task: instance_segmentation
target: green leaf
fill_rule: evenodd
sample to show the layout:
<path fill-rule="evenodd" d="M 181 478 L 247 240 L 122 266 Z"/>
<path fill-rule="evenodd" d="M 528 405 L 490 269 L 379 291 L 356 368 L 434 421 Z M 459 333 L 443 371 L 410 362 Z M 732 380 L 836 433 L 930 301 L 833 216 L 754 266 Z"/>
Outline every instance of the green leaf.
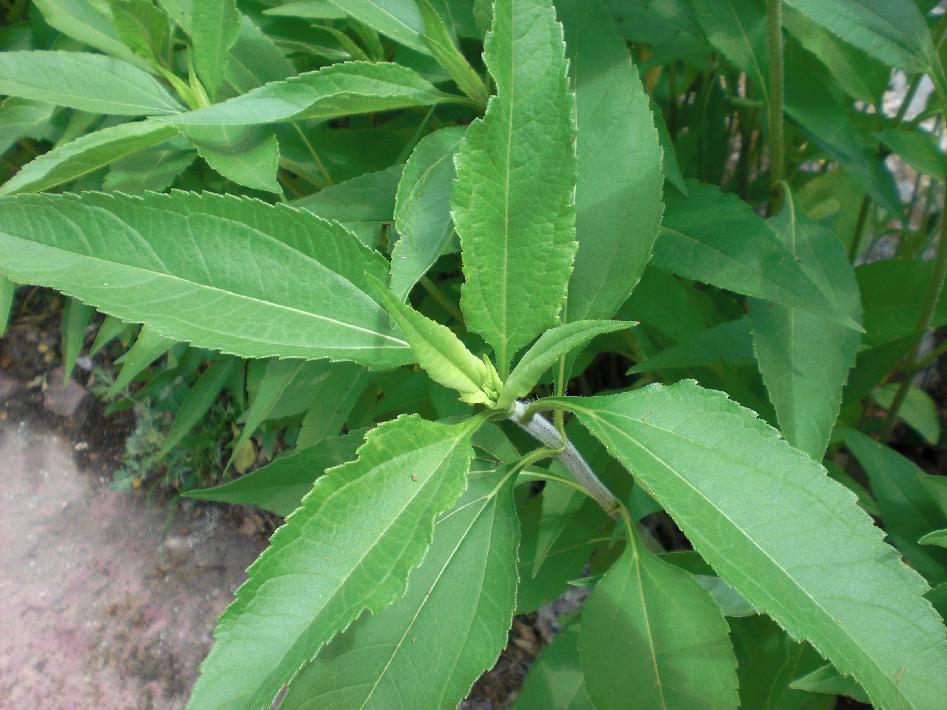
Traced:
<path fill-rule="evenodd" d="M 109 17 L 102 11 L 103 3 L 80 0 L 34 0 L 33 4 L 42 14 L 43 19 L 52 27 L 67 36 L 110 55 L 136 63 L 145 68 L 148 64 L 142 59 L 135 56 L 119 37 Z"/>
<path fill-rule="evenodd" d="M 239 361 L 229 357 L 212 362 L 196 381 L 182 402 L 177 412 L 158 454 L 159 458 L 164 456 L 169 452 L 199 423 L 204 419 Z"/>
<path fill-rule="evenodd" d="M 194 62 L 198 74 L 211 98 L 216 97 L 223 82 L 228 56 L 239 34 L 239 15 L 235 0 L 199 0 L 191 3 L 191 28 L 189 32 L 192 42 Z"/>
<path fill-rule="evenodd" d="M 865 344 L 875 346 L 890 342 L 916 333 L 916 324 L 932 274 L 932 262 L 913 259 L 887 259 L 859 266 L 856 270 L 864 310 Z M 941 296 L 932 316 L 931 327 L 939 327 L 947 323 L 947 290 Z"/>
<path fill-rule="evenodd" d="M 353 459 L 364 440 L 364 431 L 356 431 L 340 437 L 327 438 L 315 446 L 301 449 L 280 457 L 268 464 L 234 480 L 212 488 L 185 491 L 183 496 L 194 499 L 241 505 L 255 505 L 279 515 L 286 516 L 296 509 L 317 478 L 327 470 Z"/>
<path fill-rule="evenodd" d="M 4 153 L 22 138 L 27 137 L 37 138 L 42 136 L 43 127 L 48 125 L 58 108 L 51 104 L 13 97 L 7 97 L 0 102 L 0 154 Z"/>
<path fill-rule="evenodd" d="M 92 53 L 36 50 L 32 51 L 9 51 L 0 53 L 0 94 L 32 99 L 96 113 L 133 116 L 177 113 L 184 109 L 156 79 L 137 67 L 121 60 Z"/>
<path fill-rule="evenodd" d="M 337 7 L 329 0 L 294 0 L 278 6 L 268 8 L 263 12 L 266 15 L 296 17 L 312 19 L 342 19 L 347 16 L 345 11 Z"/>
<path fill-rule="evenodd" d="M 169 120 L 182 127 L 198 125 L 243 126 L 311 119 L 326 120 L 343 116 L 454 102 L 464 102 L 468 100 L 442 92 L 409 68 L 389 63 L 350 62 L 328 66 L 316 71 L 304 73 L 283 81 L 276 81 L 220 103 L 178 115 Z"/>
<path fill-rule="evenodd" d="M 626 46 L 600 0 L 559 0 L 556 5 L 563 23 L 575 92 L 577 122 L 576 237 L 579 245 L 563 312 L 563 321 L 611 318 L 635 287 L 649 259 L 662 217 L 662 153 L 648 98 Z"/>
<path fill-rule="evenodd" d="M 929 476 L 912 462 L 891 449 L 855 430 L 844 427 L 842 434 L 846 446 L 867 474 L 871 489 L 877 501 L 881 519 L 889 538 L 901 551 L 909 562 L 934 583 L 947 582 L 947 554 L 939 550 L 925 549 L 917 544 L 918 539 L 930 531 L 947 525 L 947 517 L 925 483 L 934 477 Z"/>
<path fill-rule="evenodd" d="M 544 374 L 563 356 L 575 349 L 585 345 L 596 336 L 634 327 L 636 323 L 632 321 L 577 321 L 558 326 L 545 332 L 522 357 L 503 385 L 497 405 L 501 409 L 510 406 L 516 399 L 529 393 Z"/>
<path fill-rule="evenodd" d="M 844 695 L 866 704 L 870 703 L 869 698 L 857 683 L 850 678 L 841 676 L 830 664 L 826 664 L 821 667 L 793 681 L 789 687 L 810 692 L 831 695 Z"/>
<path fill-rule="evenodd" d="M 381 34 L 418 52 L 429 53 L 428 47 L 421 38 L 424 28 L 424 22 L 420 11 L 414 0 L 330 0 L 330 3 L 350 17 L 359 21 Z"/>
<path fill-rule="evenodd" d="M 908 390 L 907 395 L 898 412 L 898 417 L 930 445 L 936 446 L 940 440 L 941 430 L 937 405 L 925 391 L 912 385 Z M 890 409 L 900 385 L 896 383 L 891 383 L 881 386 L 872 391 L 872 399 L 880 406 L 886 410 Z"/>
<path fill-rule="evenodd" d="M 685 381 L 669 387 L 655 386 L 614 396 L 553 400 L 574 411 L 585 426 L 619 459 L 674 519 L 696 549 L 719 575 L 758 609 L 770 615 L 794 637 L 807 639 L 844 674 L 853 676 L 866 689 L 875 704 L 886 707 L 936 708 L 942 701 L 943 678 L 947 675 L 947 645 L 943 623 L 922 595 L 928 586 L 881 541 L 881 532 L 856 505 L 854 495 L 827 477 L 820 465 L 781 440 L 776 431 L 725 396 Z"/>
<path fill-rule="evenodd" d="M 165 336 L 244 357 L 289 357 L 353 360 L 371 367 L 390 368 L 410 360 L 409 346 L 389 326 L 384 312 L 367 294 L 366 272 L 384 279 L 388 263 L 378 254 L 367 249 L 341 227 L 300 210 L 236 197 L 179 193 L 138 198 L 85 193 L 80 197 L 69 195 L 16 196 L 0 199 L 0 272 L 18 281 L 53 287 L 96 306 L 101 311 L 132 322 L 144 322 Z"/>
<path fill-rule="evenodd" d="M 753 363 L 753 344 L 749 318 L 743 318 L 724 322 L 698 331 L 683 341 L 662 350 L 636 365 L 628 370 L 628 374 L 679 368 L 711 367 L 720 366 L 732 368 Z"/>
<path fill-rule="evenodd" d="M 513 705 L 514 710 L 595 710 L 587 692 L 580 664 L 578 647 L 579 627 L 571 626 L 560 631 L 529 668 L 521 691 Z"/>
<path fill-rule="evenodd" d="M 799 266 L 771 228 L 745 202 L 712 186 L 690 181 L 686 199 L 669 193 L 667 197 L 667 210 L 658 240 L 655 245 L 652 264 L 663 270 L 743 294 L 825 315 L 847 326 L 860 330 L 860 326 L 826 297 Z"/>
<path fill-rule="evenodd" d="M 461 240 L 465 281 L 460 302 L 469 328 L 482 336 L 493 347 L 501 376 L 505 377 L 514 354 L 557 320 L 572 266 L 575 249 L 575 206 L 572 198 L 575 181 L 575 157 L 573 145 L 572 102 L 567 80 L 562 31 L 549 0 L 496 0 L 493 25 L 485 43 L 484 60 L 497 85 L 497 96 L 491 98 L 484 118 L 472 122 L 456 158 L 457 175 L 452 196 L 453 218 Z"/>
<path fill-rule="evenodd" d="M 174 345 L 175 341 L 161 335 L 147 326 L 142 327 L 134 344 L 116 363 L 120 363 L 123 367 L 108 391 L 108 396 L 114 397 L 130 384 L 134 378 L 165 353 Z"/>
<path fill-rule="evenodd" d="M 492 404 L 498 395 L 500 383 L 496 373 L 486 359 L 481 359 L 472 354 L 450 329 L 428 318 L 401 301 L 385 286 L 378 282 L 373 282 L 373 294 L 381 302 L 405 336 L 412 349 L 419 364 L 435 382 L 459 392 L 463 401 L 472 404 Z"/>
<path fill-rule="evenodd" d="M 89 352 L 90 356 L 96 355 L 101 349 L 114 340 L 127 332 L 132 333 L 135 326 L 109 315 L 101 324 Z"/>
<path fill-rule="evenodd" d="M 336 184 L 330 185 L 313 194 L 292 202 L 293 206 L 304 209 L 326 219 L 333 219 L 352 226 L 371 223 L 391 222 L 394 218 L 396 195 L 404 166 L 399 163 L 383 170 L 364 174 Z"/>
<path fill-rule="evenodd" d="M 943 548 L 947 548 L 947 528 L 931 532 L 919 538 L 918 543 L 926 545 L 935 545 Z"/>
<path fill-rule="evenodd" d="M 112 18 L 112 23 L 118 36 L 124 44 L 136 54 L 159 64 L 169 56 L 172 29 L 170 18 L 153 0 L 109 0 L 109 7 Z"/>
<path fill-rule="evenodd" d="M 789 443 L 807 453 L 816 461 L 821 461 L 841 406 L 842 391 L 855 360 L 860 341 L 858 333 L 822 316 L 789 306 L 753 301 L 750 308 L 754 346 L 760 371 L 777 414 L 781 431 Z M 861 305 L 858 287 L 850 261 L 844 247 L 832 231 L 807 217 L 801 210 L 792 194 L 787 191 L 782 212 L 770 223 L 803 271 L 835 305 L 838 312 L 845 313 L 855 322 L 861 321 Z"/>
<path fill-rule="evenodd" d="M 122 192 L 126 194 L 141 195 L 148 191 L 165 191 L 183 171 L 194 162 L 196 153 L 182 136 L 167 143 L 140 152 L 118 160 L 110 164 L 110 168 L 103 181 L 103 190 L 109 192 Z"/>
<path fill-rule="evenodd" d="M 936 137 L 919 129 L 912 131 L 904 129 L 893 129 L 874 134 L 878 139 L 916 170 L 942 181 L 947 179 L 947 157 L 941 149 Z"/>
<path fill-rule="evenodd" d="M 371 373 L 359 366 L 352 363 L 333 363 L 327 375 L 313 390 L 313 398 L 309 410 L 303 419 L 296 443 L 298 447 L 307 447 L 317 444 L 330 436 L 335 436 L 339 434 L 360 396 L 365 392 L 371 381 Z"/>
<path fill-rule="evenodd" d="M 84 344 L 86 329 L 95 311 L 93 308 L 73 299 L 68 299 L 63 311 L 62 324 L 62 359 L 65 384 L 70 381 L 72 372 Z"/>
<path fill-rule="evenodd" d="M 279 145 L 271 129 L 264 126 L 198 126 L 187 126 L 183 131 L 190 140 L 200 155 L 213 169 L 224 177 L 238 184 L 254 189 L 277 193 L 282 191 L 276 179 L 279 160 Z"/>
<path fill-rule="evenodd" d="M 482 106 L 486 104 L 489 94 L 483 81 L 458 48 L 444 20 L 429 0 L 415 0 L 417 7 L 421 14 L 423 22 L 423 31 L 421 38 L 428 51 L 462 91 L 477 104 Z"/>
<path fill-rule="evenodd" d="M 402 300 L 406 300 L 412 288 L 442 254 L 448 250 L 454 231 L 450 210 L 451 191 L 455 174 L 454 155 L 466 131 L 466 127 L 458 126 L 438 130 L 419 141 L 405 165 L 398 188 L 394 211 L 395 225 L 400 236 L 392 251 L 391 290 Z"/>
<path fill-rule="evenodd" d="M 12 310 L 13 301 L 16 287 L 14 283 L 3 276 L 0 276 L 0 339 L 4 336 L 7 328 Z"/>
<path fill-rule="evenodd" d="M 738 705 L 736 665 L 724 617 L 709 593 L 701 587 L 691 574 L 661 560 L 646 550 L 637 536 L 632 536 L 625 551 L 597 585 L 584 607 L 578 644 L 588 695 L 598 710 L 625 709 L 633 696 L 641 707 L 688 710 L 695 707 L 736 709 Z"/>
<path fill-rule="evenodd" d="M 846 41 L 887 64 L 913 73 L 929 71 L 937 62 L 932 40 L 925 21 L 915 2 L 902 2 L 898 0 L 786 0 L 787 4 L 806 15 Z"/>
<path fill-rule="evenodd" d="M 284 55 L 276 43 L 245 15 L 241 15 L 240 20 L 238 37 L 231 51 L 226 67 L 226 77 L 229 84 L 238 92 L 246 92 L 254 88 L 262 86 L 269 82 L 281 80 L 296 73 L 295 67 Z"/>
<path fill-rule="evenodd" d="M 295 678 L 281 706 L 286 710 L 369 707 L 426 708 L 453 708 L 465 697 L 474 681 L 491 667 L 506 644 L 513 613 L 517 585 L 516 560 L 519 532 L 513 501 L 510 467 L 471 475 L 469 490 L 452 510 L 436 522 L 430 550 L 419 568 L 411 573 L 406 596 L 382 612 L 361 619 L 330 645 Z M 453 630 L 445 633 L 445 623 Z"/>
<path fill-rule="evenodd" d="M 355 460 L 318 479 L 302 504 L 273 536 L 269 547 L 248 570 L 249 580 L 237 590 L 235 602 L 222 614 L 215 633 L 216 643 L 203 664 L 188 705 L 193 710 L 208 708 L 259 708 L 271 704 L 279 691 L 334 635 L 345 628 L 365 610 L 377 613 L 403 595 L 408 574 L 423 558 L 431 540 L 435 518 L 453 505 L 463 492 L 472 451 L 468 442 L 478 420 L 451 426 L 407 416 L 384 424 L 369 433 Z"/>
<path fill-rule="evenodd" d="M 40 192 L 74 180 L 121 159 L 163 142 L 177 135 L 175 127 L 148 120 L 121 124 L 98 130 L 58 146 L 34 159 L 21 168 L 17 174 L 0 187 L 0 195 L 29 192 Z"/>

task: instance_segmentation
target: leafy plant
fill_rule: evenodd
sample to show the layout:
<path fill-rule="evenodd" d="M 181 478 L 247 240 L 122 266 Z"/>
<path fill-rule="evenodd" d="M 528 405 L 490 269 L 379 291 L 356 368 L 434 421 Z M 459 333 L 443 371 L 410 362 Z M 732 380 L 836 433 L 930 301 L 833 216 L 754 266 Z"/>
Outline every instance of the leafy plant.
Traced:
<path fill-rule="evenodd" d="M 238 421 L 227 467 L 262 448 L 267 465 L 215 487 L 187 491 L 195 499 L 257 505 L 287 517 L 223 614 L 189 703 L 192 708 L 262 708 L 286 689 L 280 707 L 454 707 L 502 651 L 514 613 L 532 611 L 576 583 L 593 587 L 581 617 L 552 642 L 529 673 L 518 707 L 830 707 L 840 693 L 886 708 L 938 709 L 947 695 L 947 640 L 942 617 L 947 579 L 945 477 L 929 475 L 886 444 L 900 418 L 932 445 L 941 437 L 935 408 L 911 378 L 944 350 L 925 351 L 924 335 L 947 322 L 947 240 L 943 227 L 944 23 L 927 2 L 903 0 L 685 0 L 430 0 L 258 3 L 121 0 L 87 5 L 43 0 L 7 34 L 0 58 L 0 113 L 14 170 L 0 191 L 0 311 L 7 312 L 16 283 L 50 286 L 74 299 L 64 320 L 64 356 L 70 371 L 94 306 L 108 315 L 93 349 L 142 323 L 114 387 L 125 388 L 166 352 L 174 357 L 136 392 L 153 392 L 185 371 L 186 390 L 160 453 L 184 441 L 225 396 Z M 886 159 L 893 152 L 916 171 L 911 198 L 902 202 Z M 884 113 L 883 95 L 893 75 L 911 82 L 896 114 Z M 925 76 L 934 86 L 920 115 L 907 116 Z M 866 259 L 887 243 L 897 258 Z"/>

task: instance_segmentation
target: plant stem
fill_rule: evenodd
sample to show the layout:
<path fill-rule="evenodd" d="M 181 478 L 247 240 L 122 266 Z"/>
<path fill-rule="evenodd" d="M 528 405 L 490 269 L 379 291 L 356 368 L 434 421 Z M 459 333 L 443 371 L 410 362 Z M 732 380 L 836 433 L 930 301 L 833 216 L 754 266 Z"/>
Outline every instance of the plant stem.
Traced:
<path fill-rule="evenodd" d="M 450 298 L 446 295 L 440 287 L 427 276 L 422 276 L 418 282 L 422 287 L 443 309 L 460 323 L 464 322 L 463 314 Z"/>
<path fill-rule="evenodd" d="M 527 406 L 522 402 L 517 401 L 509 418 L 521 428 L 547 447 L 561 451 L 558 457 L 560 461 L 570 472 L 576 480 L 603 509 L 612 517 L 616 519 L 620 517 L 621 503 L 600 480 L 576 448 L 567 438 L 563 438 L 555 426 L 540 414 L 526 415 Z"/>
<path fill-rule="evenodd" d="M 767 16 L 770 71 L 769 110 L 771 214 L 778 211 L 782 197 L 779 185 L 784 178 L 785 169 L 784 121 L 783 117 L 784 95 L 784 75 L 782 25 L 782 0 L 767 0 Z"/>
<path fill-rule="evenodd" d="M 941 219 L 940 239 L 937 249 L 930 281 L 929 281 L 921 310 L 915 328 L 920 334 L 895 397 L 884 421 L 879 438 L 883 442 L 888 440 L 891 434 L 899 412 L 909 392 L 912 378 L 921 360 L 920 351 L 923 341 L 923 335 L 929 329 L 947 277 L 947 220 Z M 947 190 L 945 190 L 945 201 L 942 209 L 947 211 Z"/>
<path fill-rule="evenodd" d="M 849 253 L 849 260 L 854 263 L 860 251 L 866 224 L 872 202 L 869 196 L 866 194 L 863 198 L 856 224 Z"/>

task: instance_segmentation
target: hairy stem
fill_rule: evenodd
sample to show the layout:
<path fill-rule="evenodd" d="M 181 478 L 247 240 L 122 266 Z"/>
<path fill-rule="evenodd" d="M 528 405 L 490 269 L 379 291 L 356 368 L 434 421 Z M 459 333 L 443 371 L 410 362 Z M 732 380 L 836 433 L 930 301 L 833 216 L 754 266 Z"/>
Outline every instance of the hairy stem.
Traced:
<path fill-rule="evenodd" d="M 785 169 L 784 122 L 783 116 L 784 92 L 783 42 L 782 33 L 782 0 L 767 0 L 767 15 L 770 68 L 769 115 L 771 212 L 775 213 L 779 208 L 782 196 L 778 186 L 784 178 Z"/>
<path fill-rule="evenodd" d="M 621 515 L 621 503 L 599 479 L 577 449 L 567 438 L 563 439 L 556 427 L 539 413 L 526 417 L 526 404 L 516 401 L 510 419 L 545 446 L 562 452 L 557 457 L 582 487 L 611 517 L 618 519 Z"/>

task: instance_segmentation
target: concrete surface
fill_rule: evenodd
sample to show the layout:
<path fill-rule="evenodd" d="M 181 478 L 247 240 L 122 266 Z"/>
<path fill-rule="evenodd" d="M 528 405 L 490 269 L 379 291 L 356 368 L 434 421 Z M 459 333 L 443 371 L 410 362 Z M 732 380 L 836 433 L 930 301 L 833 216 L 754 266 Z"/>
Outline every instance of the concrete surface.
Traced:
<path fill-rule="evenodd" d="M 8 417 L 0 423 L 0 588 L 0 708 L 54 709 L 182 708 L 200 661 L 209 647 L 215 619 L 231 598 L 232 589 L 245 579 L 244 570 L 265 544 L 240 532 L 221 510 L 181 512 L 164 536 L 168 506 L 149 503 L 140 491 L 111 491 L 105 474 L 77 470 L 69 441 L 40 424 Z"/>

